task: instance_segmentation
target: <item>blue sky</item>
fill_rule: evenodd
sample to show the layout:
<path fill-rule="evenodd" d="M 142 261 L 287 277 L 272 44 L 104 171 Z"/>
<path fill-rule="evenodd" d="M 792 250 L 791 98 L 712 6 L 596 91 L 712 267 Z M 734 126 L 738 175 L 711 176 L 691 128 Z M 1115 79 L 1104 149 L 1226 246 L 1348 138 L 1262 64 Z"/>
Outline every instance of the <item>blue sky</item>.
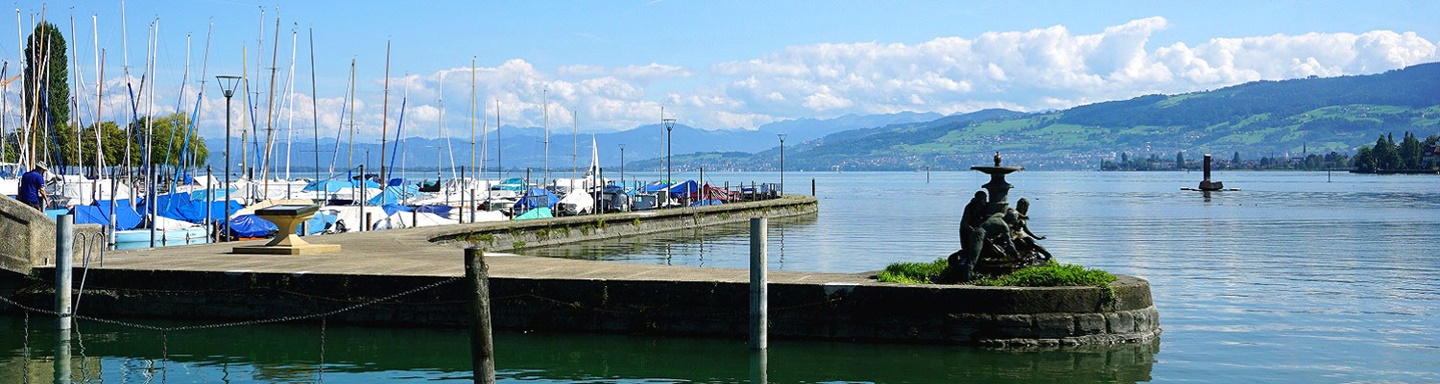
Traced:
<path fill-rule="evenodd" d="M 1374 73 L 1440 59 L 1440 2 L 1424 1 L 986 2 L 701 2 L 697 1 L 583 2 L 274 2 L 196 1 L 126 1 L 124 14 L 133 84 L 145 67 L 150 26 L 158 19 L 155 96 L 141 100 L 153 114 L 174 111 L 178 101 L 190 110 L 196 89 L 180 90 L 189 34 L 192 85 L 200 70 L 207 26 L 213 22 L 207 92 L 200 117 L 202 134 L 218 138 L 223 128 L 223 100 L 214 88 L 213 74 L 240 74 L 243 46 L 260 115 L 264 115 L 276 16 L 280 18 L 276 122 L 310 130 L 309 31 L 314 29 L 321 132 L 337 132 L 351 58 L 357 60 L 357 134 L 368 137 L 380 132 L 386 43 L 391 43 L 389 126 L 394 128 L 401 98 L 408 95 L 406 125 L 421 137 L 469 131 L 470 63 L 475 59 L 478 94 L 492 127 L 496 100 L 500 101 L 503 125 L 541 126 L 544 100 L 549 101 L 551 127 L 570 127 L 572 112 L 579 112 L 581 130 L 614 131 L 659 121 L 660 107 L 683 123 L 705 129 L 750 129 L 775 120 L 908 111 L 954 113 L 999 107 L 1028 112 L 1157 93 L 1179 93 L 1217 88 L 1253 80 Z M 82 110 L 93 110 L 95 32 L 106 57 L 105 120 L 116 120 L 126 102 L 120 2 L 55 1 L 15 3 L 27 36 L 43 5 L 46 18 L 69 34 L 73 15 L 77 36 L 70 42 L 88 84 L 81 92 Z M 19 59 L 17 26 L 0 27 L 0 55 L 13 63 Z M 294 107 L 287 104 L 292 46 L 296 48 Z M 291 44 L 291 30 L 298 30 L 299 44 Z"/>

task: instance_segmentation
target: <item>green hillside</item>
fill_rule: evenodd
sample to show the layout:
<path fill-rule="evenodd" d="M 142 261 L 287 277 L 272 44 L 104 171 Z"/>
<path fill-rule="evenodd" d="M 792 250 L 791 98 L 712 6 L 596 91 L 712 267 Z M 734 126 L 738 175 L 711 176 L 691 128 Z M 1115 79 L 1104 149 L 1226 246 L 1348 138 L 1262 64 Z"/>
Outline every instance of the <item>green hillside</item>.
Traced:
<path fill-rule="evenodd" d="M 788 169 L 837 170 L 962 169 L 986 162 L 994 151 L 1001 151 L 1011 163 L 1042 169 L 1091 168 L 1122 153 L 1144 157 L 1157 156 L 1172 158 L 1182 151 L 1197 159 L 1201 153 L 1230 154 L 1236 152 L 1247 158 L 1337 152 L 1349 154 L 1362 145 L 1373 144 L 1381 134 L 1411 132 L 1423 137 L 1440 133 L 1440 63 L 1430 63 L 1373 75 L 1254 82 L 1211 91 L 1174 95 L 1149 95 L 1127 100 L 1092 104 L 1061 111 L 1031 114 L 985 112 L 944 118 L 935 121 L 839 132 L 814 141 L 795 144 L 786 150 Z M 770 163 L 777 154 L 774 150 L 758 153 L 756 163 Z"/>

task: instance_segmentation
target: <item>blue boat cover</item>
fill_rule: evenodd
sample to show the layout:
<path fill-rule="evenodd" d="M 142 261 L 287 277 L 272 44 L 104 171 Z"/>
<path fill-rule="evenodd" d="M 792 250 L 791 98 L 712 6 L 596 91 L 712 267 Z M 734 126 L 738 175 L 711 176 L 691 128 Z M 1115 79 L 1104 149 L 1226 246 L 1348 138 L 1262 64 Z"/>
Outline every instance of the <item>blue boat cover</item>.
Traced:
<path fill-rule="evenodd" d="M 405 185 L 401 186 L 394 186 L 386 187 L 383 192 L 367 201 L 367 205 L 383 206 L 381 205 L 397 204 L 407 198 L 413 197 L 419 193 L 418 187 L 411 185 Z"/>
<path fill-rule="evenodd" d="M 253 214 L 239 215 L 230 221 L 230 235 L 239 238 L 256 238 L 269 236 L 273 232 L 278 231 L 278 226 Z"/>
<path fill-rule="evenodd" d="M 506 190 L 519 192 L 526 190 L 526 184 L 522 178 L 508 178 L 501 183 L 492 187 L 491 190 Z"/>
<path fill-rule="evenodd" d="M 198 202 L 192 201 L 193 194 L 189 193 L 174 193 L 156 196 L 155 201 L 158 215 L 164 217 L 194 223 L 201 223 L 205 218 L 205 204 L 203 200 Z M 144 212 L 148 211 L 148 207 L 144 207 L 140 210 Z M 147 204 L 150 202 L 146 201 L 142 204 Z"/>
<path fill-rule="evenodd" d="M 709 199 L 705 200 L 699 200 L 694 202 L 689 206 L 694 207 L 705 206 L 718 205 L 722 205 L 723 201 L 716 199 Z"/>
<path fill-rule="evenodd" d="M 524 220 L 533 219 L 550 218 L 554 217 L 553 212 L 550 208 L 540 207 L 541 208 L 532 209 L 519 216 L 516 217 L 515 220 Z"/>
<path fill-rule="evenodd" d="M 337 192 L 341 189 L 346 188 L 358 187 L 362 185 L 368 188 L 380 189 L 380 185 L 374 181 L 368 180 L 361 181 L 359 180 L 317 180 L 309 183 L 301 190 L 306 191 L 323 191 L 329 193 Z"/>
<path fill-rule="evenodd" d="M 213 189 L 197 190 L 190 192 L 190 201 L 200 201 L 202 202 L 207 200 L 207 195 L 209 195 L 209 200 L 214 201 L 226 200 L 224 199 L 237 189 L 232 188 L 227 189 Z"/>
<path fill-rule="evenodd" d="M 387 187 L 392 186 L 400 186 L 405 184 L 405 180 L 402 178 L 393 178 L 388 181 L 387 186 Z"/>
<path fill-rule="evenodd" d="M 381 206 L 387 217 L 397 212 L 408 212 L 413 211 L 413 208 L 406 206 L 395 204 L 389 204 Z"/>
<path fill-rule="evenodd" d="M 553 209 L 560 199 L 555 195 L 541 188 L 529 188 L 526 194 L 512 206 L 514 212 L 526 212 L 534 208 L 543 207 Z"/>
<path fill-rule="evenodd" d="M 323 232 L 338 221 L 338 215 L 325 213 L 316 213 L 311 219 L 307 220 L 307 226 L 299 228 L 296 228 L 296 233 L 300 235 L 311 235 Z M 304 227 L 308 227 L 308 233 L 301 233 L 302 230 L 307 229 Z"/>
<path fill-rule="evenodd" d="M 669 189 L 669 194 L 674 195 L 687 195 L 699 191 L 700 187 L 696 181 L 692 180 L 687 180 L 684 182 L 672 185 Z"/>
<path fill-rule="evenodd" d="M 428 205 L 424 206 L 420 206 L 415 208 L 418 212 L 423 213 L 432 213 L 442 217 L 448 217 L 449 212 L 453 209 L 453 207 L 444 205 Z"/>
<path fill-rule="evenodd" d="M 244 208 L 241 204 L 232 200 L 228 201 L 212 201 L 211 206 L 209 220 L 217 222 L 225 219 L 226 213 L 226 206 L 229 205 L 229 212 L 233 214 Z M 205 211 L 205 202 L 203 201 L 193 201 L 192 204 L 202 217 Z"/>
<path fill-rule="evenodd" d="M 65 214 L 70 212 L 70 210 L 64 209 L 48 209 L 41 212 L 45 215 L 52 221 L 58 221 L 58 217 Z"/>
<path fill-rule="evenodd" d="M 103 226 L 109 226 L 109 200 L 101 200 L 90 206 L 77 206 L 70 211 L 75 215 L 75 224 L 99 224 Z M 116 230 L 131 230 L 140 224 L 141 217 L 129 204 L 127 200 L 116 200 Z"/>

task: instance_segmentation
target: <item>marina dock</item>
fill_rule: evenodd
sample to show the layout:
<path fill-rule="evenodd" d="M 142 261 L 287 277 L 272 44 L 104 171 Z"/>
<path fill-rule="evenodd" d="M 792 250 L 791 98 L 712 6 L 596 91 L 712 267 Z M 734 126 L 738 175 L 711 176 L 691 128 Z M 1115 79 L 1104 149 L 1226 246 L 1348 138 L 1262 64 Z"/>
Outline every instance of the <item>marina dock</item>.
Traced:
<path fill-rule="evenodd" d="M 231 249 L 259 241 L 183 246 L 107 253 L 102 260 L 91 260 L 80 315 L 106 319 L 169 319 L 202 324 L 324 317 L 330 321 L 391 326 L 462 326 L 466 324 L 463 248 L 479 241 L 492 245 L 486 253 L 495 326 L 501 329 L 693 335 L 744 337 L 748 319 L 748 270 L 648 265 L 521 256 L 508 252 L 518 245 L 537 246 L 744 221 L 752 217 L 816 214 L 817 200 L 807 196 L 788 196 L 774 200 L 649 212 L 361 232 L 306 237 L 310 243 L 341 245 L 341 253 L 297 256 L 232 254 Z M 1020 288 L 878 283 L 871 273 L 826 273 L 774 271 L 769 274 L 771 337 L 1007 346 L 1054 346 L 1126 343 L 1153 339 L 1160 330 L 1146 280 L 1124 276 L 1112 286 L 1113 296 L 1100 287 Z M 54 294 L 46 289 L 54 264 L 37 265 L 14 292 L 0 292 L 28 305 L 44 309 Z M 86 274 L 76 259 L 74 276 Z"/>

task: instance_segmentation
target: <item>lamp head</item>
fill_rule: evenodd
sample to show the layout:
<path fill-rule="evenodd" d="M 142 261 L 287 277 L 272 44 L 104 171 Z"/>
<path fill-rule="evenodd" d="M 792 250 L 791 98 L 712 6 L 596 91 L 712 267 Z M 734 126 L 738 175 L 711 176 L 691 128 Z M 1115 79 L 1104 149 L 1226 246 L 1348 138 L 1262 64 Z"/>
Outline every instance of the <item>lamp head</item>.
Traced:
<path fill-rule="evenodd" d="M 217 75 L 216 78 L 224 94 L 224 96 L 228 98 L 233 96 L 236 89 L 241 78 L 237 76 L 221 75 Z"/>
<path fill-rule="evenodd" d="M 672 130 L 674 125 L 675 125 L 676 120 L 672 118 L 665 118 L 667 119 L 662 119 L 662 124 L 667 130 L 668 131 Z"/>

